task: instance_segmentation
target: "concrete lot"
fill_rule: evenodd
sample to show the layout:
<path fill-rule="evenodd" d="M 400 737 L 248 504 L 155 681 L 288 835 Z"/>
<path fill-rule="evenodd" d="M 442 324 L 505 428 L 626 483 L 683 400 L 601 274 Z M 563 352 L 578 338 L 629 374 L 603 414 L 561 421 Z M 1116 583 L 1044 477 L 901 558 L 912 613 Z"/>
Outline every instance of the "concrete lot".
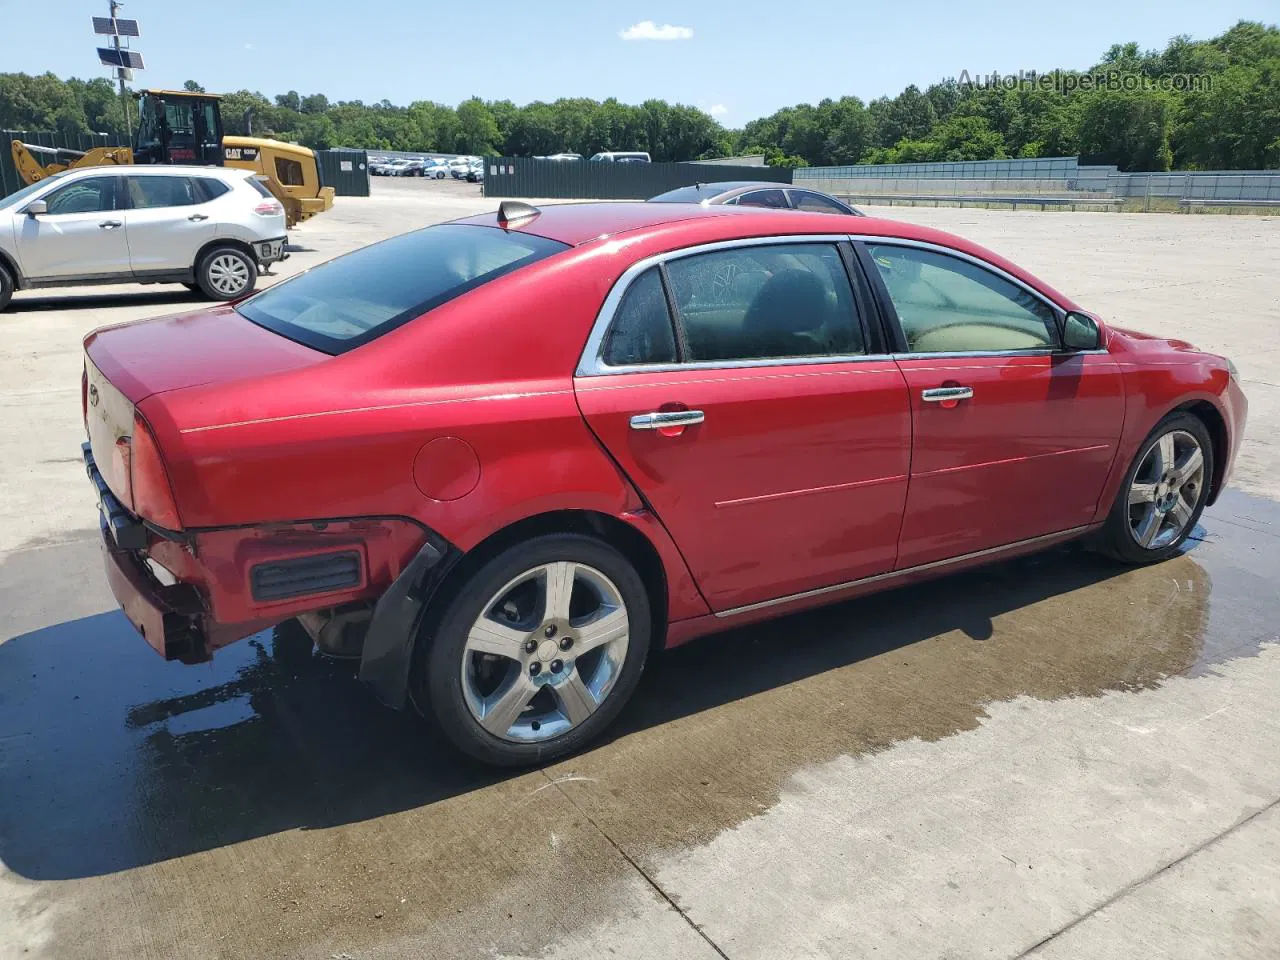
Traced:
<path fill-rule="evenodd" d="M 1235 358 L 1253 406 L 1234 488 L 1206 516 L 1184 555 L 1157 567 L 1130 571 L 1071 548 L 717 637 L 657 659 L 611 739 L 578 758 L 515 777 L 476 769 L 425 737 L 416 721 L 378 709 L 345 666 L 313 657 L 284 633 L 254 637 L 199 668 L 161 663 L 117 613 L 100 571 L 93 506 L 78 457 L 80 338 L 93 327 L 197 306 L 182 287 L 122 287 L 22 293 L 0 318 L 0 840 L 0 958 L 168 958 L 793 957 L 1274 957 L 1280 954 L 1280 593 L 1280 336 L 1280 218 L 1046 213 L 893 208 L 892 215 L 963 233 L 1017 260 L 1111 321 L 1187 339 Z M 373 198 L 349 200 L 300 228 L 280 276 L 405 229 L 493 207 L 472 185 L 375 179 Z"/>

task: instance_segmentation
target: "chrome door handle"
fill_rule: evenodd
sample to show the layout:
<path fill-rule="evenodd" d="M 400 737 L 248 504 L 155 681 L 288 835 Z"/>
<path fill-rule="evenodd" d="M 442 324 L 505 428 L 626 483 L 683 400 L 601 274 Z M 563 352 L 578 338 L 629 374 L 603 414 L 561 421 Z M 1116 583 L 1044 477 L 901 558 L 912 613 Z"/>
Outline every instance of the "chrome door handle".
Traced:
<path fill-rule="evenodd" d="M 699 410 L 681 410 L 677 411 L 661 411 L 635 415 L 630 418 L 630 427 L 634 430 L 652 430 L 673 427 L 681 427 L 695 425 L 704 422 L 705 418 L 704 412 Z"/>
<path fill-rule="evenodd" d="M 197 213 L 190 215 L 187 219 L 190 221 L 196 222 L 203 221 L 209 219 L 208 215 Z"/>
<path fill-rule="evenodd" d="M 108 220 L 100 222 L 99 227 L 102 229 L 108 229 L 108 230 L 120 227 L 123 225 L 121 221 L 117 220 Z"/>
<path fill-rule="evenodd" d="M 957 401 L 972 398 L 974 393 L 972 387 L 962 386 L 925 389 L 921 394 L 921 399 L 926 402 L 934 402 Z"/>

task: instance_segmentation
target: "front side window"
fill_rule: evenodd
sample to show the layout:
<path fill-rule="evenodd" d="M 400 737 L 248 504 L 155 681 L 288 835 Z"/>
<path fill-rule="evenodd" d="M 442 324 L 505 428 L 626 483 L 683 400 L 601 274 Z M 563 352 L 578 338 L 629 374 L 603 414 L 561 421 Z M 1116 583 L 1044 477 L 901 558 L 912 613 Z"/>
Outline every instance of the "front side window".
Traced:
<path fill-rule="evenodd" d="M 204 202 L 204 197 L 199 191 L 192 178 L 169 176 L 131 176 L 126 178 L 126 182 L 131 206 L 135 209 L 145 209 L 186 206 Z"/>
<path fill-rule="evenodd" d="M 115 207 L 116 177 L 112 176 L 88 178 L 71 183 L 46 196 L 47 211 L 49 215 L 113 211 Z"/>
<path fill-rule="evenodd" d="M 1002 352 L 1014 350 L 1041 351 L 1057 347 L 1057 328 L 1054 312 L 1045 302 L 1018 285 L 968 260 L 915 247 L 868 243 L 867 247 L 883 280 L 898 317 L 910 353 L 963 352 Z"/>
<path fill-rule="evenodd" d="M 688 348 L 687 361 L 712 361 L 786 358 L 859 354 L 865 349 L 850 281 L 835 243 L 789 243 L 748 246 L 693 255 L 668 262 L 666 269 Z"/>
<path fill-rule="evenodd" d="M 566 244 L 534 235 L 483 226 L 444 224 L 397 236 L 334 259 L 265 290 L 236 306 L 238 312 L 254 323 L 319 350 L 335 355 L 355 348 L 483 284 L 569 248 Z"/>
<path fill-rule="evenodd" d="M 603 361 L 610 366 L 642 364 L 671 363 L 677 360 L 676 344 L 667 301 L 658 267 L 652 267 L 628 288 L 615 313 L 602 353 Z"/>

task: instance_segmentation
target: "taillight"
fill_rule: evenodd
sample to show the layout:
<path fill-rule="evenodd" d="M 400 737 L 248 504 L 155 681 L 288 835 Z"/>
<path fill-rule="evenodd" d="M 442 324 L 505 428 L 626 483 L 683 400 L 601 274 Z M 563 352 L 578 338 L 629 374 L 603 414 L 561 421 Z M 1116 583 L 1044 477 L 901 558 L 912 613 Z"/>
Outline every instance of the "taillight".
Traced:
<path fill-rule="evenodd" d="M 154 435 L 141 416 L 135 415 L 129 458 L 129 471 L 133 510 L 138 515 L 161 527 L 171 530 L 181 530 L 181 524 L 170 484 L 162 462 Z"/>
<path fill-rule="evenodd" d="M 254 212 L 261 216 L 277 216 L 283 213 L 283 207 L 278 201 L 272 200 L 261 202 L 255 206 Z"/>
<path fill-rule="evenodd" d="M 88 387 L 87 368 L 82 368 L 82 380 L 81 384 L 82 406 L 82 417 L 85 428 L 87 432 L 88 396 Z"/>

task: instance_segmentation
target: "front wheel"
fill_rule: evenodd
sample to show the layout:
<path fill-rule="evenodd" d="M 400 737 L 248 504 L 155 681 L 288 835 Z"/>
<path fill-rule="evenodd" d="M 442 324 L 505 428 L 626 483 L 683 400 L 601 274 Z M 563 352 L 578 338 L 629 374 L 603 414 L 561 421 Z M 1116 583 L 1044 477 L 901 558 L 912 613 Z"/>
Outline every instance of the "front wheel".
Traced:
<path fill-rule="evenodd" d="M 571 534 L 545 535 L 509 548 L 481 567 L 455 595 L 417 659 L 413 701 L 436 721 L 456 747 L 481 761 L 498 766 L 521 766 L 544 761 L 572 752 L 598 735 L 612 722 L 636 688 L 647 656 L 651 631 L 649 602 L 644 583 L 632 565 L 612 547 L 594 538 Z"/>
<path fill-rule="evenodd" d="M 1102 550 L 1117 559 L 1132 563 L 1149 563 L 1161 561 L 1175 554 L 1195 526 L 1206 504 L 1214 468 L 1212 440 L 1202 420 L 1190 413 L 1176 412 L 1164 418 L 1147 437 L 1130 467 L 1103 529 L 1100 544 Z"/>
<path fill-rule="evenodd" d="M 217 247 L 205 255 L 197 266 L 196 277 L 200 290 L 211 299 L 225 301 L 236 299 L 252 291 L 256 284 L 258 276 L 257 264 L 249 255 L 235 247 Z"/>
<path fill-rule="evenodd" d="M 10 301 L 16 285 L 16 281 L 4 265 L 0 263 L 0 310 L 4 310 Z"/>

